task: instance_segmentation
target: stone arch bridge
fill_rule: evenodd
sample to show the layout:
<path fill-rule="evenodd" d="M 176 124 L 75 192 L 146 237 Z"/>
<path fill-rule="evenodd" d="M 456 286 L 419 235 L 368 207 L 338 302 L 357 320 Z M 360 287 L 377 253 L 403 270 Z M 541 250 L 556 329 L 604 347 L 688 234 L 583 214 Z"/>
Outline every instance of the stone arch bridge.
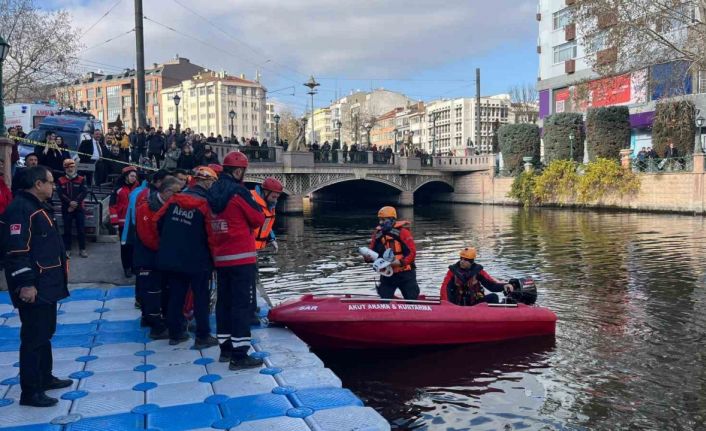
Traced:
<path fill-rule="evenodd" d="M 471 173 L 484 173 L 493 172 L 495 168 L 495 155 L 483 155 L 463 157 L 436 157 L 424 159 L 409 157 L 396 157 L 392 160 L 377 159 L 377 155 L 371 152 L 360 152 L 355 162 L 344 160 L 342 153 L 317 157 L 312 152 L 283 152 L 280 147 L 272 147 L 266 150 L 257 150 L 247 147 L 242 151 L 247 154 L 251 162 L 246 175 L 246 181 L 260 183 L 266 178 L 272 176 L 281 181 L 287 196 L 284 208 L 284 212 L 301 212 L 303 208 L 303 199 L 329 186 L 349 181 L 364 180 L 388 186 L 399 191 L 398 206 L 409 206 L 414 204 L 414 193 L 427 184 L 436 183 L 446 184 L 455 191 L 459 187 L 459 182 Z M 221 160 L 232 147 L 224 147 L 214 146 Z"/>

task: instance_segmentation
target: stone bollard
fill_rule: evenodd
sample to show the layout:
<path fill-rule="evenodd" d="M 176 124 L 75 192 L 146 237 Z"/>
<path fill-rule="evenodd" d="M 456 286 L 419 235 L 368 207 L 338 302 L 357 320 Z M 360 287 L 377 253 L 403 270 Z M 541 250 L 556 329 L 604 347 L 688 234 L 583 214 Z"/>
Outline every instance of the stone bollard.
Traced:
<path fill-rule="evenodd" d="M 527 157 L 523 157 L 524 167 L 524 171 L 526 172 L 530 172 L 533 170 L 533 166 L 532 163 L 533 157 L 531 156 L 525 156 Z"/>
<path fill-rule="evenodd" d="M 630 170 L 631 168 L 631 157 L 633 150 L 631 149 L 622 149 L 620 150 L 620 154 L 621 166 L 625 169 Z"/>

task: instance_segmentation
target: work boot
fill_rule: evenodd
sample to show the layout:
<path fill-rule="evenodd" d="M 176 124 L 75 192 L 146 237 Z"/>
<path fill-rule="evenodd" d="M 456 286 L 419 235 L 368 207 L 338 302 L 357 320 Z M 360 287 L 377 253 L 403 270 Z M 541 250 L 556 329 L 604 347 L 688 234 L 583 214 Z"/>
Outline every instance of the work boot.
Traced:
<path fill-rule="evenodd" d="M 218 345 L 218 340 L 214 337 L 210 335 L 202 338 L 200 337 L 196 337 L 195 342 L 193 346 L 194 349 L 199 350 L 204 349 Z"/>
<path fill-rule="evenodd" d="M 141 309 L 141 301 L 140 301 L 136 299 L 134 305 L 135 309 Z"/>
<path fill-rule="evenodd" d="M 41 407 L 51 407 L 57 404 L 58 400 L 55 398 L 49 397 L 43 392 L 38 392 L 28 396 L 23 395 L 22 393 L 19 404 L 24 406 Z"/>
<path fill-rule="evenodd" d="M 71 256 L 71 252 L 72 251 L 68 250 L 66 252 L 66 257 L 68 260 Z"/>
<path fill-rule="evenodd" d="M 219 362 L 223 363 L 230 362 L 231 356 L 231 351 L 227 351 L 221 350 L 219 358 Z"/>
<path fill-rule="evenodd" d="M 130 268 L 125 268 L 124 270 L 124 274 L 125 278 L 131 278 L 133 276 L 132 272 Z"/>
<path fill-rule="evenodd" d="M 49 383 L 45 386 L 45 390 L 50 390 L 61 389 L 69 387 L 73 384 L 73 380 L 69 379 L 60 379 L 52 375 Z"/>
<path fill-rule="evenodd" d="M 79 256 L 82 258 L 88 258 L 88 252 L 87 254 L 86 250 L 80 250 L 79 252 Z"/>
<path fill-rule="evenodd" d="M 168 329 L 164 328 L 165 329 L 157 329 L 153 328 L 150 332 L 149 337 L 153 340 L 158 340 L 169 339 L 169 334 Z"/>
<path fill-rule="evenodd" d="M 185 341 L 188 341 L 190 338 L 188 334 L 189 333 L 184 332 L 177 338 L 170 338 L 169 345 L 177 345 Z"/>
<path fill-rule="evenodd" d="M 231 358 L 229 365 L 229 369 L 234 371 L 244 369 L 257 367 L 262 366 L 264 362 L 263 359 L 255 358 L 248 356 L 236 358 Z"/>

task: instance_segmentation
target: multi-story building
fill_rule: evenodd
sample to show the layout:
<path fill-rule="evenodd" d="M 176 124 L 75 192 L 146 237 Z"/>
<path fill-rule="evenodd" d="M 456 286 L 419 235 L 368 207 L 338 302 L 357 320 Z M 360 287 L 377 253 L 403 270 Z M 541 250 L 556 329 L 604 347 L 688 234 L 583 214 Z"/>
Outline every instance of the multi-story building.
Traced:
<path fill-rule="evenodd" d="M 330 108 L 319 108 L 314 111 L 313 116 L 313 123 L 311 120 L 307 121 L 306 130 L 307 128 L 307 138 L 310 139 L 312 126 L 314 130 L 314 141 L 322 144 L 327 141 L 331 143 L 336 136 Z"/>
<path fill-rule="evenodd" d="M 232 134 L 237 137 L 255 137 L 261 140 L 267 137 L 266 130 L 266 88 L 258 82 L 246 79 L 244 74 L 239 77 L 229 76 L 224 72 L 204 71 L 182 82 L 178 85 L 163 89 L 161 94 L 162 104 L 166 107 L 161 123 L 163 127 L 176 123 L 176 107 L 173 102 L 174 96 L 178 94 L 181 99 L 179 106 L 179 121 L 182 128 L 188 128 L 207 136 L 211 133 L 225 137 L 231 136 L 231 123 L 233 127 Z M 230 111 L 235 112 L 235 117 L 231 120 Z"/>
<path fill-rule="evenodd" d="M 392 109 L 392 110 L 378 117 L 377 118 L 370 132 L 371 145 L 375 145 L 379 151 L 389 147 L 395 148 L 395 139 L 399 139 L 399 132 L 397 128 L 397 115 L 406 109 L 403 107 Z"/>
<path fill-rule="evenodd" d="M 91 72 L 72 83 L 56 87 L 56 99 L 61 106 L 67 107 L 71 106 L 77 109 L 84 109 L 106 124 L 115 123 L 119 117 L 126 130 L 136 126 L 136 110 L 133 102 L 137 90 L 135 78 L 135 70 L 127 70 L 119 74 L 106 74 Z M 162 88 L 175 85 L 205 69 L 199 66 L 190 63 L 188 59 L 178 57 L 162 64 L 153 64 L 152 68 L 145 70 L 145 104 L 146 120 L 149 125 L 156 126 L 162 123 L 162 99 L 159 94 Z"/>
<path fill-rule="evenodd" d="M 417 102 L 396 113 L 396 125 L 398 136 L 398 142 L 403 143 L 408 150 L 411 151 L 422 147 L 425 126 L 425 106 L 423 102 Z"/>
<path fill-rule="evenodd" d="M 511 102 L 510 96 L 506 94 L 487 97 L 481 97 L 480 121 L 481 119 L 480 142 L 476 142 L 476 98 L 445 99 L 431 102 L 426 105 L 426 109 L 423 148 L 430 153 L 434 152 L 462 156 L 476 151 L 485 153 L 492 151 L 493 136 L 499 126 L 509 122 L 509 113 Z"/>
<path fill-rule="evenodd" d="M 275 111 L 275 104 L 268 101 L 265 105 L 265 127 L 266 139 L 274 144 L 275 136 L 275 129 L 276 127 L 274 119 Z"/>
<path fill-rule="evenodd" d="M 589 108 L 621 105 L 629 107 L 632 130 L 631 148 L 651 146 L 651 130 L 656 101 L 677 94 L 692 99 L 702 111 L 706 111 L 706 98 L 691 95 L 706 92 L 706 71 L 688 73 L 688 63 L 680 61 L 672 62 L 655 54 L 652 64 L 645 64 L 635 67 L 616 62 L 622 56 L 629 56 L 631 52 L 619 52 L 618 47 L 610 45 L 610 38 L 604 37 L 616 21 L 616 17 L 607 14 L 596 19 L 597 33 L 587 41 L 575 19 L 575 7 L 580 3 L 566 0 L 538 0 L 537 16 L 539 35 L 537 48 L 539 55 L 539 79 L 537 85 L 539 93 L 539 123 L 549 115 L 564 112 L 585 113 Z M 623 71 L 615 76 L 600 76 L 593 70 L 595 64 L 604 65 L 618 64 Z M 685 31 L 690 19 L 686 19 L 676 25 L 667 26 L 664 32 L 668 39 L 672 33 Z M 698 17 L 699 13 L 692 2 L 684 2 L 684 17 Z M 681 91 L 674 91 L 677 86 Z"/>

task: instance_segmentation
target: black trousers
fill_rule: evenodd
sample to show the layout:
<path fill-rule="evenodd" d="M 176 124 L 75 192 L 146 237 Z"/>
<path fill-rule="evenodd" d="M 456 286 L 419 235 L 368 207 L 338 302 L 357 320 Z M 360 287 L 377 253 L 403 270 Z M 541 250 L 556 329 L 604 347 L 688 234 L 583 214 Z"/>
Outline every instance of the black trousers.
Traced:
<path fill-rule="evenodd" d="M 165 327 L 163 316 L 168 312 L 165 308 L 166 303 L 165 299 L 167 295 L 163 274 L 159 271 L 147 269 L 140 269 L 136 276 L 136 290 L 141 306 L 142 316 L 147 324 L 156 332 L 161 332 Z"/>
<path fill-rule="evenodd" d="M 123 269 L 133 269 L 133 244 L 121 244 L 120 249 L 121 261 Z M 126 227 L 122 227 L 118 229 L 118 236 L 120 240 L 123 235 L 123 231 Z"/>
<path fill-rule="evenodd" d="M 255 285 L 256 264 L 248 264 L 217 269 L 217 289 L 218 297 L 216 307 L 217 335 L 221 351 L 231 351 L 231 358 L 246 357 L 251 342 L 250 319 L 255 306 L 253 302 Z"/>
<path fill-rule="evenodd" d="M 85 221 L 85 214 L 82 209 L 79 207 L 70 213 L 67 208 L 62 208 L 62 214 L 64 226 L 64 243 L 66 251 L 70 251 L 72 246 L 72 228 L 74 224 L 76 225 L 77 235 L 80 250 L 85 250 L 86 246 Z"/>
<path fill-rule="evenodd" d="M 416 278 L 416 270 L 410 270 L 393 274 L 392 276 L 388 277 L 380 276 L 380 283 L 377 289 L 379 296 L 384 299 L 390 299 L 394 298 L 395 291 L 399 288 L 405 300 L 406 299 L 415 300 L 418 298 L 420 291 Z"/>
<path fill-rule="evenodd" d="M 51 338 L 56 331 L 57 307 L 56 303 L 49 304 L 39 302 L 31 304 L 22 303 L 18 308 L 21 322 L 20 339 L 20 383 L 23 397 L 31 396 L 35 393 L 44 391 L 45 386 L 50 382 L 52 375 L 53 362 L 51 342 Z"/>
<path fill-rule="evenodd" d="M 167 322 L 170 338 L 177 339 L 182 334 L 184 318 L 182 311 L 184 306 L 185 298 L 189 288 L 191 287 L 194 299 L 194 317 L 196 321 L 196 337 L 200 338 L 204 338 L 210 335 L 209 310 L 209 303 L 210 299 L 209 290 L 209 282 L 211 271 L 204 271 L 190 274 L 189 273 L 165 272 L 166 283 L 168 287 L 169 299 Z"/>

